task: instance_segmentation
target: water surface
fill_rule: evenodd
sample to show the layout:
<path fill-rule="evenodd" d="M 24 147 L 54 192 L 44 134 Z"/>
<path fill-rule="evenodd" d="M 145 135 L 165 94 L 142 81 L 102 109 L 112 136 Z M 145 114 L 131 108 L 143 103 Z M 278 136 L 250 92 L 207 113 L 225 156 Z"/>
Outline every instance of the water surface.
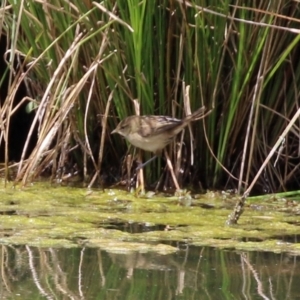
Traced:
<path fill-rule="evenodd" d="M 269 198 L 257 203 L 249 202 L 237 226 L 225 227 L 225 222 L 235 203 L 235 198 L 222 194 L 210 193 L 192 196 L 188 193 L 179 197 L 160 195 L 150 195 L 140 196 L 116 190 L 90 190 L 66 187 L 44 186 L 36 184 L 20 189 L 13 187 L 0 189 L 0 226 L 1 272 L 0 299 L 197 299 L 300 299 L 299 257 L 300 253 L 298 204 L 297 200 L 290 200 Z"/>
<path fill-rule="evenodd" d="M 175 246 L 179 249 L 176 253 L 165 255 L 159 255 L 155 253 L 111 253 L 95 248 L 73 248 L 69 249 L 53 248 L 40 248 L 25 246 L 2 246 L 1 251 L 2 262 L 1 285 L 1 299 L 137 299 L 261 299 L 299 299 L 300 291 L 299 257 L 286 254 L 278 254 L 266 252 L 243 252 L 219 250 L 209 247 L 198 247 L 181 244 Z"/>

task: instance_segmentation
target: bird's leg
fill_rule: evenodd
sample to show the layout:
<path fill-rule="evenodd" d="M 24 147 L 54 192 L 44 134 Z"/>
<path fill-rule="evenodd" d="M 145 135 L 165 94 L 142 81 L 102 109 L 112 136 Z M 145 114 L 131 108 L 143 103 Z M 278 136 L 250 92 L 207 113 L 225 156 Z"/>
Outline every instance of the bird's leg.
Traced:
<path fill-rule="evenodd" d="M 158 155 L 153 156 L 152 158 L 145 162 L 138 165 L 138 168 L 137 166 L 136 171 L 140 170 L 141 169 L 151 162 L 158 157 L 157 156 Z"/>

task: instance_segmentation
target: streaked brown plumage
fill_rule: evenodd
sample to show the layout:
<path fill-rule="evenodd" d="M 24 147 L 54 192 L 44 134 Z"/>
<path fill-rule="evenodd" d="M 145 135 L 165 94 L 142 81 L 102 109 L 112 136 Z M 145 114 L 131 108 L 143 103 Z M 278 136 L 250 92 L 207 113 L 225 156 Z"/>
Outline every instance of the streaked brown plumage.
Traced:
<path fill-rule="evenodd" d="M 178 119 L 166 116 L 144 115 L 146 116 L 130 116 L 121 121 L 117 126 L 115 130 L 112 131 L 112 134 L 117 133 L 124 137 L 133 145 L 138 148 L 155 153 L 156 155 L 160 155 L 162 151 L 172 140 L 180 132 L 190 123 L 204 117 L 205 107 L 201 107 L 193 113 L 182 119 Z"/>

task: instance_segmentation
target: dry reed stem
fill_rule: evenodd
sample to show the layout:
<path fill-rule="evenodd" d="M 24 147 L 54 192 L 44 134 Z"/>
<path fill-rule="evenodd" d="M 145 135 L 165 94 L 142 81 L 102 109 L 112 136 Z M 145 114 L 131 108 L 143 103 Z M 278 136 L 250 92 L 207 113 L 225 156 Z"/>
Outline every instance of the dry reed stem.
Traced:
<path fill-rule="evenodd" d="M 242 197 L 238 200 L 235 207 L 233 211 L 229 216 L 226 223 L 229 225 L 236 224 L 242 213 L 245 202 L 256 182 L 275 153 L 280 145 L 281 145 L 285 138 L 285 137 L 291 129 L 295 122 L 299 119 L 300 115 L 300 108 L 299 108 L 285 129 L 279 137 L 261 166 L 256 175 L 247 189 L 244 193 Z"/>
<path fill-rule="evenodd" d="M 176 0 L 177 2 L 185 5 L 189 7 L 196 8 L 199 10 L 198 14 L 194 16 L 197 17 L 197 15 L 202 14 L 203 12 L 218 16 L 219 16 L 226 19 L 252 25 L 255 25 L 261 27 L 266 27 L 291 32 L 299 35 L 300 31 L 298 28 L 291 28 L 275 25 L 270 24 L 262 22 L 257 22 L 243 19 L 239 18 L 233 17 L 227 14 L 226 15 L 207 8 L 197 5 L 194 4 L 189 1 L 183 0 Z M 285 16 L 279 15 L 281 18 L 285 17 L 285 19 L 291 20 L 299 22 L 299 19 L 291 18 L 289 18 Z M 266 11 L 264 11 L 264 13 L 274 15 L 274 13 Z M 245 7 L 235 6 L 240 8 L 245 9 Z"/>

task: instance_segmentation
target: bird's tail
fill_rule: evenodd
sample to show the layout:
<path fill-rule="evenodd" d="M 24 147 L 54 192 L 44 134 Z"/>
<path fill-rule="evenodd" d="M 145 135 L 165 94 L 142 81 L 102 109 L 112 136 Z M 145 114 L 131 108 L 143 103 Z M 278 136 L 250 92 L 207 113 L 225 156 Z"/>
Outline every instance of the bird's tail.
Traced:
<path fill-rule="evenodd" d="M 184 120 L 185 122 L 189 122 L 198 120 L 204 117 L 204 114 L 206 110 L 205 106 L 202 107 L 198 109 L 190 115 L 186 116 Z"/>

